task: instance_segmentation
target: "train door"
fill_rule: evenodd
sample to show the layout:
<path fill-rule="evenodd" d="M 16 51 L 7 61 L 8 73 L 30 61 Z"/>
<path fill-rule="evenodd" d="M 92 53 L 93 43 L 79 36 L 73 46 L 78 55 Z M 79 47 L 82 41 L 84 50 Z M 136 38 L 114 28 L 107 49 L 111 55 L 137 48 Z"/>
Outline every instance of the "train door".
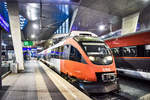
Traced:
<path fill-rule="evenodd" d="M 60 59 L 61 59 L 61 66 L 60 64 L 61 68 L 61 72 L 65 73 L 66 75 L 68 72 L 68 66 L 67 66 L 69 61 L 69 57 L 70 47 L 69 45 L 66 45 L 62 46 L 62 48 L 63 50 L 61 55 L 62 55 Z"/>
<path fill-rule="evenodd" d="M 83 67 L 82 68 L 83 63 L 82 65 L 81 60 L 82 57 L 80 53 L 75 47 L 71 46 L 70 47 L 70 55 L 69 56 L 70 64 L 69 68 L 70 66 L 70 71 L 72 74 L 72 76 L 77 76 L 75 77 L 81 78 L 82 76 L 83 69 L 82 71 Z"/>
<path fill-rule="evenodd" d="M 63 54 L 63 59 L 68 60 L 69 58 L 70 46 L 69 45 L 65 45 L 64 47 Z"/>

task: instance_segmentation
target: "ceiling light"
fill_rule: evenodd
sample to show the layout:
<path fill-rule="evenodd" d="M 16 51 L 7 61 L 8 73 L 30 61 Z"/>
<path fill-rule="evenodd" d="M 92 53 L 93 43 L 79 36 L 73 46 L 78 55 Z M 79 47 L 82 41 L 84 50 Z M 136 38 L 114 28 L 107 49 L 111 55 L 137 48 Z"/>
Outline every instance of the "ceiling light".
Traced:
<path fill-rule="evenodd" d="M 144 0 L 144 2 L 148 2 L 150 0 Z"/>
<path fill-rule="evenodd" d="M 38 29 L 38 25 L 37 24 L 33 24 L 33 28 L 36 29 Z"/>
<path fill-rule="evenodd" d="M 7 36 L 11 38 L 12 37 L 10 33 L 9 35 Z"/>
<path fill-rule="evenodd" d="M 7 46 L 2 40 L 2 44 L 0 45 L 4 46 Z"/>
<path fill-rule="evenodd" d="M 44 48 L 42 47 L 37 47 L 37 50 L 42 50 Z"/>
<path fill-rule="evenodd" d="M 105 25 L 101 25 L 97 28 L 99 28 L 99 30 L 103 31 L 105 29 Z"/>
<path fill-rule="evenodd" d="M 28 5 L 32 7 L 39 8 L 40 5 L 37 3 L 29 3 Z"/>
<path fill-rule="evenodd" d="M 33 34 L 32 33 L 31 38 L 35 38 L 35 35 Z"/>

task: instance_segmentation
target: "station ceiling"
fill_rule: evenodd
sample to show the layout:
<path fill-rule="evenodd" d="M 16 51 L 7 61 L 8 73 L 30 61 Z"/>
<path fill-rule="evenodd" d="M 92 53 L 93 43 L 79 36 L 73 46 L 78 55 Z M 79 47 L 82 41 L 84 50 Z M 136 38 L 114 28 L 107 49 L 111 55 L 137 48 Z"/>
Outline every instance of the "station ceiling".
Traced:
<path fill-rule="evenodd" d="M 76 26 L 80 29 L 78 30 L 88 30 L 93 32 L 100 36 L 106 34 L 110 32 L 110 25 L 112 25 L 112 31 L 114 31 L 120 29 L 121 29 L 122 22 L 122 18 L 134 13 L 139 12 L 142 14 L 144 8 L 148 7 L 150 4 L 150 0 L 82 0 L 79 9 L 79 13 L 78 11 L 77 17 L 74 24 Z M 99 25 L 103 25 L 102 24 L 107 26 L 105 31 L 99 31 L 98 28 Z"/>
<path fill-rule="evenodd" d="M 73 25 L 73 27 L 75 26 L 80 30 L 84 30 L 91 31 L 95 33 L 100 36 L 104 34 L 106 34 L 110 32 L 109 27 L 111 23 L 113 27 L 113 31 L 121 28 L 122 18 L 136 12 L 142 12 L 143 9 L 149 6 L 150 2 L 150 0 L 2 0 L 0 1 L 5 2 L 12 3 L 17 1 L 19 4 L 19 10 L 20 14 L 28 20 L 28 23 L 22 31 L 23 36 L 23 40 L 45 40 L 49 39 L 61 24 L 68 18 L 72 18 L 73 13 L 76 8 L 78 8 L 78 11 L 77 16 Z M 57 6 L 61 6 L 59 5 L 68 5 L 69 7 L 69 15 L 68 15 Z M 108 26 L 106 31 L 104 32 L 99 31 L 97 27 L 102 24 L 104 24 Z M 29 14 L 29 9 L 33 9 L 35 13 Z M 37 35 L 34 39 L 30 37 L 33 34 Z M 37 28 L 33 28 L 34 25 Z M 30 13 L 32 12 L 31 10 Z"/>

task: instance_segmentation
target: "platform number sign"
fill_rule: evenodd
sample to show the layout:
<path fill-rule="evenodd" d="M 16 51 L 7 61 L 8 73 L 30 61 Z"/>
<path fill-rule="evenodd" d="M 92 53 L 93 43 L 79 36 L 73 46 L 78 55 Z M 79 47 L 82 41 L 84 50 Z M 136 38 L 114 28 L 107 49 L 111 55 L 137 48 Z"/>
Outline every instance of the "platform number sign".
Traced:
<path fill-rule="evenodd" d="M 33 42 L 31 41 L 24 41 L 24 46 L 33 46 Z"/>

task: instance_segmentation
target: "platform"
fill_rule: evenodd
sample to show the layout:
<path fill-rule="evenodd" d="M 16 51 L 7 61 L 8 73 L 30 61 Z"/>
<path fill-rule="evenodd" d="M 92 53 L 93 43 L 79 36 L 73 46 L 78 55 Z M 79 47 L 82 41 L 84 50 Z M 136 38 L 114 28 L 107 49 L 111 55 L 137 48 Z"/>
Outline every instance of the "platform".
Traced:
<path fill-rule="evenodd" d="M 30 61 L 27 61 L 25 64 L 25 71 L 18 74 L 11 74 L 5 78 L 3 80 L 3 87 L 1 91 L 0 89 L 0 100 L 91 100 L 91 98 L 90 98 L 72 85 L 65 80 L 56 73 L 41 62 L 39 61 L 34 60 Z"/>

